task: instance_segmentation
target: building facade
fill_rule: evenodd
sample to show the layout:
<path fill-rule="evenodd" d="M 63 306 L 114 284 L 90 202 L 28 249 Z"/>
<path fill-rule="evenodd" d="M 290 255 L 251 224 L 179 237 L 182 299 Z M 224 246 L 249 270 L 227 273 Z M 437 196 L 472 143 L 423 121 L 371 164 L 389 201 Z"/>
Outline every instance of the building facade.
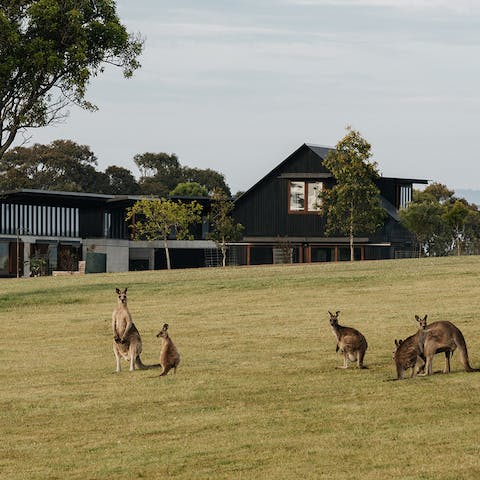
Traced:
<path fill-rule="evenodd" d="M 319 191 L 333 187 L 335 180 L 332 175 L 323 165 L 323 160 L 331 149 L 305 143 L 241 196 L 237 199 L 235 207 L 235 220 L 245 226 L 242 253 L 237 255 L 247 264 L 283 263 L 288 262 L 316 262 L 350 260 L 349 237 L 329 237 L 325 235 L 325 218 L 319 214 L 319 206 L 317 200 Z M 412 198 L 413 184 L 427 184 L 428 180 L 380 177 L 377 183 L 380 193 L 380 200 L 387 214 L 385 223 L 382 229 L 374 234 L 361 235 L 354 239 L 356 259 L 386 259 L 410 256 L 414 248 L 414 237 L 399 223 L 398 210 L 402 207 L 406 207 Z"/>
<path fill-rule="evenodd" d="M 23 276 L 51 274 L 56 271 L 72 271 L 78 269 L 78 261 L 85 260 L 87 273 L 161 269 L 166 268 L 165 249 L 162 241 L 132 241 L 125 218 L 127 209 L 142 197 L 22 189 L 3 193 L 0 198 L 0 276 Z M 329 262 L 349 259 L 349 238 L 329 237 L 325 235 L 325 219 L 320 215 L 317 201 L 319 190 L 332 187 L 335 180 L 322 163 L 330 148 L 304 144 L 235 201 L 234 219 L 245 227 L 243 239 L 229 247 L 228 265 L 248 265 L 278 263 Z M 414 184 L 426 184 L 428 180 L 382 177 L 377 182 L 383 207 L 388 215 L 382 229 L 374 234 L 361 235 L 354 239 L 356 258 L 360 260 L 397 258 L 411 256 L 414 244 L 413 236 L 399 224 L 398 210 L 408 205 Z M 179 241 L 172 235 L 168 242 L 173 268 L 216 266 L 221 264 L 221 256 L 214 242 L 208 240 L 209 227 L 208 218 L 211 200 L 207 198 L 177 198 L 171 200 L 191 201 L 195 200 L 202 205 L 204 221 L 191 230 L 195 240 Z"/>

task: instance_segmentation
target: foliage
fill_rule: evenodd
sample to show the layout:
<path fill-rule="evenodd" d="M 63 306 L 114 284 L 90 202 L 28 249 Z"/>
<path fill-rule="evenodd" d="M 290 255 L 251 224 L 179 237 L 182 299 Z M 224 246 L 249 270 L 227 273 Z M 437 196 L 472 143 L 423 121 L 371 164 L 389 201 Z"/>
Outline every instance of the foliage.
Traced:
<path fill-rule="evenodd" d="M 354 261 L 354 237 L 359 234 L 374 232 L 382 225 L 385 215 L 379 199 L 379 190 L 374 183 L 378 176 L 376 163 L 369 161 L 371 154 L 371 145 L 361 137 L 360 133 L 348 127 L 347 133 L 337 144 L 335 150 L 331 151 L 324 160 L 323 164 L 332 174 L 336 182 L 331 189 L 326 188 L 320 193 L 321 205 L 321 213 L 326 216 L 326 235 L 339 234 L 347 235 L 350 240 L 351 261 Z"/>
<path fill-rule="evenodd" d="M 103 193 L 115 195 L 133 195 L 140 194 L 140 188 L 134 176 L 128 169 L 117 166 L 110 166 L 104 171 L 107 178 L 108 186 Z"/>
<path fill-rule="evenodd" d="M 104 174 L 96 170 L 97 159 L 88 146 L 78 144 L 69 140 L 57 140 L 48 145 L 35 144 L 31 147 L 17 147 L 7 152 L 0 160 L 0 190 L 6 191 L 22 188 L 47 189 L 64 191 L 93 192 L 104 193 L 108 186 L 107 179 Z"/>
<path fill-rule="evenodd" d="M 208 238 L 214 241 L 221 250 L 222 254 L 222 266 L 226 267 L 226 260 L 228 245 L 229 242 L 238 241 L 241 237 L 244 229 L 243 225 L 236 223 L 233 217 L 234 203 L 226 196 L 222 190 L 216 189 L 212 196 L 211 211 L 209 217 L 211 228 Z"/>
<path fill-rule="evenodd" d="M 125 77 L 130 77 L 139 64 L 137 59 L 141 52 L 143 44 L 141 38 L 129 34 L 118 18 L 115 3 L 110 0 L 16 0 L 1 3 L 0 13 L 0 159 L 12 144 L 19 131 L 28 128 L 45 126 L 65 117 L 65 106 L 72 103 L 93 111 L 96 107 L 85 100 L 86 90 L 92 78 L 103 72 L 105 64 L 121 67 Z"/>
<path fill-rule="evenodd" d="M 169 194 L 170 196 L 191 197 L 208 197 L 209 193 L 206 187 L 203 186 L 196 182 L 182 182 L 177 185 Z"/>
<path fill-rule="evenodd" d="M 230 189 L 226 183 L 224 175 L 210 168 L 204 169 L 184 167 L 182 173 L 183 179 L 188 182 L 196 182 L 206 188 L 210 195 L 216 190 L 222 191 L 226 196 L 230 196 Z"/>
<path fill-rule="evenodd" d="M 193 238 L 189 230 L 190 226 L 201 221 L 202 206 L 195 201 L 187 203 L 177 202 L 163 198 L 159 199 L 153 198 L 143 198 L 127 209 L 126 220 L 130 225 L 134 239 L 141 240 L 163 240 L 167 262 L 167 268 L 171 270 L 171 265 L 168 244 L 168 239 L 173 233 L 176 239 L 191 239 Z"/>
<path fill-rule="evenodd" d="M 473 366 L 480 367 L 480 339 L 478 281 L 480 257 L 446 258 L 239 268 L 133 272 L 33 279 L 0 279 L 0 318 L 6 347 L 2 351 L 0 418 L 2 429 L 2 477 L 12 480 L 37 479 L 203 479 L 282 480 L 290 478 L 344 480 L 354 477 L 364 480 L 427 480 L 477 479 L 479 474 L 477 413 L 480 406 L 480 374 L 463 372 L 456 352 L 452 359 L 452 374 L 393 381 L 396 375 L 391 356 L 394 338 L 405 338 L 416 330 L 413 314 L 429 314 L 429 320 L 450 319 L 463 331 Z M 112 351 L 111 313 L 116 304 L 114 286 L 128 286 L 130 311 L 143 339 L 142 361 L 146 364 L 158 363 L 160 344 L 155 334 L 166 320 L 170 326 L 170 333 L 183 358 L 177 374 L 159 378 L 157 370 L 114 373 L 115 363 Z M 335 368 L 342 363 L 328 324 L 327 309 L 341 309 L 342 323 L 360 329 L 369 342 L 365 370 Z M 435 355 L 434 370 L 441 370 L 445 356 Z M 127 411 L 127 419 L 119 426 L 119 418 Z"/>
<path fill-rule="evenodd" d="M 141 177 L 139 181 L 143 194 L 151 195 L 166 196 L 172 191 L 181 183 L 196 182 L 207 190 L 210 195 L 216 187 L 222 190 L 228 195 L 230 195 L 230 190 L 223 175 L 211 169 L 201 169 L 182 166 L 174 153 L 170 154 L 164 153 L 148 153 L 135 155 L 134 160 L 141 173 Z"/>
<path fill-rule="evenodd" d="M 480 252 L 480 214 L 476 206 L 468 203 L 465 199 L 459 199 L 454 196 L 454 191 L 439 183 L 433 183 L 421 191 L 414 191 L 413 200 L 407 208 L 401 209 L 399 213 L 401 222 L 408 230 L 415 234 L 419 247 L 419 252 L 429 256 L 441 256 L 453 254 L 474 254 Z"/>

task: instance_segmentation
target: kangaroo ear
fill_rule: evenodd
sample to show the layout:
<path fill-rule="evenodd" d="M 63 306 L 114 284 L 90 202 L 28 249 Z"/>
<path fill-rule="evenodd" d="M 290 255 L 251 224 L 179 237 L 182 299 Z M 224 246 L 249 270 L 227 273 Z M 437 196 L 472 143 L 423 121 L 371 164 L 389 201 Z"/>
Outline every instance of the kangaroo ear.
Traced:
<path fill-rule="evenodd" d="M 425 315 L 424 319 L 422 320 L 426 321 L 428 316 L 429 315 Z"/>
<path fill-rule="evenodd" d="M 340 313 L 340 311 L 336 311 L 336 315 L 337 317 Z"/>
<path fill-rule="evenodd" d="M 329 310 L 328 312 L 332 318 L 334 316 Z"/>
<path fill-rule="evenodd" d="M 163 330 L 166 331 L 168 330 L 169 326 L 166 322 L 163 327 Z"/>
<path fill-rule="evenodd" d="M 397 346 L 398 348 L 399 344 L 399 343 L 397 339 L 395 339 L 394 342 L 395 346 Z"/>
<path fill-rule="evenodd" d="M 127 292 L 127 286 L 124 290 L 125 295 Z"/>
<path fill-rule="evenodd" d="M 117 287 L 116 290 L 115 290 L 117 294 L 120 294 L 120 291 Z"/>
<path fill-rule="evenodd" d="M 415 315 L 415 319 L 417 322 L 420 321 L 420 317 L 417 315 Z"/>

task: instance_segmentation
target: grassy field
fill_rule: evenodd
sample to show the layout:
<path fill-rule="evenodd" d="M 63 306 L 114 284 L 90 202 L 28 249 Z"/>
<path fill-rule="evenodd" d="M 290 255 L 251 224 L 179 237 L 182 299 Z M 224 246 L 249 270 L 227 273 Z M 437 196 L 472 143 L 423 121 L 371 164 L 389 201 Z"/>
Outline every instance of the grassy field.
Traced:
<path fill-rule="evenodd" d="M 391 261 L 147 272 L 66 277 L 0 280 L 0 323 L 4 341 L 0 353 L 1 368 L 0 411 L 0 477 L 11 479 L 136 479 L 140 478 L 229 479 L 480 479 L 480 373 L 464 373 L 455 352 L 450 375 L 439 374 L 396 382 L 392 355 L 394 338 L 404 338 L 417 330 L 414 315 L 429 315 L 429 320 L 452 320 L 464 333 L 473 367 L 480 368 L 480 257 Z M 183 358 L 176 375 L 159 378 L 157 370 L 129 372 L 126 361 L 120 374 L 116 374 L 112 348 L 111 313 L 116 303 L 115 288 L 129 287 L 129 307 L 143 340 L 143 363 L 157 363 L 161 345 L 155 335 L 165 321 Z M 343 363 L 329 325 L 328 310 L 341 310 L 340 323 L 360 329 L 369 341 L 364 370 L 335 368 Z M 435 356 L 434 371 L 443 369 L 443 355 Z"/>

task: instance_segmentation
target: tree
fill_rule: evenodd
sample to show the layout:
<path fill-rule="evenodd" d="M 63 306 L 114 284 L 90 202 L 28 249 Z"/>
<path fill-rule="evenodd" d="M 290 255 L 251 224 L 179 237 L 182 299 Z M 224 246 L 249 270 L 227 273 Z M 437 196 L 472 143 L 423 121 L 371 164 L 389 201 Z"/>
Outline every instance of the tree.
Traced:
<path fill-rule="evenodd" d="M 205 169 L 193 168 L 181 165 L 176 154 L 158 153 L 147 153 L 135 155 L 134 160 L 141 173 L 141 177 L 139 183 L 144 194 L 151 195 L 166 196 L 181 183 L 197 183 L 211 194 L 214 189 L 218 188 L 224 191 L 229 196 L 231 191 L 225 181 L 224 175 L 211 169 Z"/>
<path fill-rule="evenodd" d="M 167 268 L 171 270 L 171 264 L 168 246 L 168 239 L 173 230 L 177 239 L 193 239 L 189 231 L 189 227 L 194 224 L 200 222 L 201 216 L 202 206 L 195 201 L 188 203 L 176 202 L 163 198 L 159 199 L 153 198 L 143 198 L 127 209 L 126 220 L 130 225 L 134 239 L 153 240 L 163 240 L 166 256 L 167 264 Z"/>
<path fill-rule="evenodd" d="M 216 190 L 222 190 L 227 196 L 231 195 L 230 189 L 226 183 L 224 175 L 212 169 L 204 169 L 185 167 L 184 166 L 182 174 L 184 181 L 189 182 L 195 182 L 206 188 L 211 195 Z"/>
<path fill-rule="evenodd" d="M 96 170 L 97 158 L 87 145 L 79 145 L 69 140 L 57 140 L 48 145 L 35 144 L 31 147 L 17 147 L 7 152 L 0 160 L 0 190 L 4 191 L 24 188 L 47 189 L 65 191 L 88 192 L 105 192 L 108 186 L 108 180 L 105 174 Z"/>
<path fill-rule="evenodd" d="M 457 252 L 457 256 L 461 254 L 461 244 L 465 236 L 465 226 L 470 210 L 463 200 L 456 200 L 454 203 L 446 206 L 443 216 L 447 226 L 448 226 L 451 233 L 452 241 L 452 250 L 456 248 Z"/>
<path fill-rule="evenodd" d="M 337 234 L 349 235 L 350 257 L 354 261 L 354 238 L 357 234 L 374 232 L 382 225 L 385 215 L 379 196 L 379 191 L 374 182 L 379 176 L 376 163 L 369 162 L 371 145 L 361 137 L 359 132 L 347 127 L 347 134 L 336 144 L 336 149 L 330 152 L 322 163 L 333 175 L 335 183 L 331 189 L 323 189 L 320 195 L 320 212 L 326 216 L 326 235 Z"/>
<path fill-rule="evenodd" d="M 429 195 L 433 197 L 437 202 L 442 204 L 448 202 L 452 200 L 454 196 L 454 191 L 449 189 L 446 185 L 438 183 L 439 182 L 434 182 L 426 187 L 420 195 L 421 198 L 424 198 L 425 195 Z"/>
<path fill-rule="evenodd" d="M 96 110 L 95 106 L 85 100 L 86 90 L 92 78 L 103 72 L 105 64 L 121 67 L 125 77 L 130 77 L 139 66 L 137 59 L 143 47 L 143 41 L 137 36 L 130 35 L 117 16 L 115 3 L 110 0 L 14 0 L 2 3 L 0 10 L 0 159 L 12 144 L 19 131 L 29 128 L 42 127 L 53 123 L 65 117 L 65 106 L 73 103 L 85 109 Z"/>
<path fill-rule="evenodd" d="M 135 195 L 140 193 L 140 188 L 135 178 L 129 170 L 125 168 L 117 166 L 109 166 L 105 171 L 108 183 L 108 191 L 103 193 L 106 193 L 116 195 Z"/>
<path fill-rule="evenodd" d="M 235 222 L 232 214 L 234 207 L 234 203 L 230 201 L 222 190 L 218 189 L 213 192 L 212 198 L 211 211 L 209 217 L 212 229 L 207 237 L 214 241 L 221 250 L 222 254 L 222 266 L 226 267 L 226 258 L 228 243 L 240 239 L 244 228 L 241 224 Z"/>
<path fill-rule="evenodd" d="M 143 194 L 152 195 L 167 196 L 176 186 L 182 180 L 182 168 L 177 157 L 174 153 L 170 154 L 164 153 L 154 153 L 146 152 L 146 153 L 135 155 L 134 160 L 140 171 L 141 175 L 139 183 Z"/>
<path fill-rule="evenodd" d="M 421 251 L 429 255 L 442 255 L 442 251 L 444 252 L 446 247 L 445 242 L 445 226 L 442 218 L 444 211 L 442 206 L 432 198 L 411 202 L 408 207 L 400 210 L 399 214 L 401 224 L 415 235 L 418 245 L 419 255 Z"/>
<path fill-rule="evenodd" d="M 209 193 L 206 187 L 203 186 L 196 182 L 184 182 L 178 184 L 169 194 L 169 196 L 197 197 L 208 197 Z"/>

